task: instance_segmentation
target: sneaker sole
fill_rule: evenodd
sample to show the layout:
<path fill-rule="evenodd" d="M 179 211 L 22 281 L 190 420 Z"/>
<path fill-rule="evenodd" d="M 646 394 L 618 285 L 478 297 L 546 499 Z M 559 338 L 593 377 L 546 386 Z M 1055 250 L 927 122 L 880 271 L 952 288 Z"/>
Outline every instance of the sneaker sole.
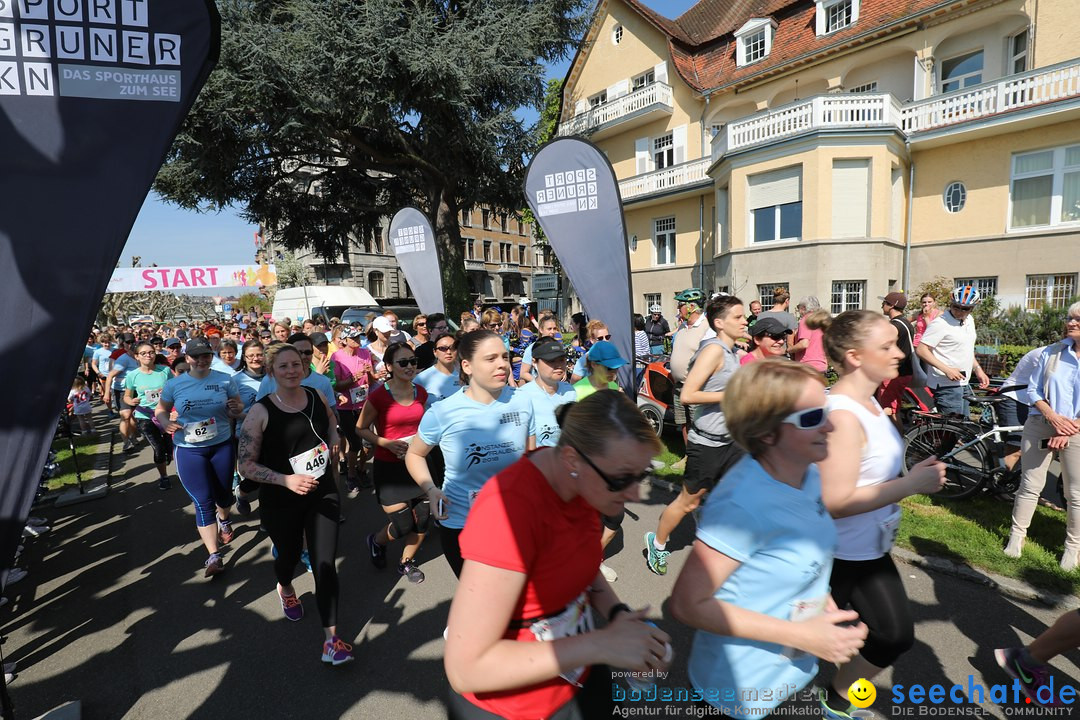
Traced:
<path fill-rule="evenodd" d="M 322 661 L 333 666 L 338 666 L 353 661 L 355 658 L 351 656 L 346 659 L 342 660 L 336 660 L 329 658 L 323 657 Z"/>
<path fill-rule="evenodd" d="M 217 567 L 207 567 L 204 572 L 204 578 L 210 578 L 220 574 L 225 571 L 223 566 L 219 566 Z"/>

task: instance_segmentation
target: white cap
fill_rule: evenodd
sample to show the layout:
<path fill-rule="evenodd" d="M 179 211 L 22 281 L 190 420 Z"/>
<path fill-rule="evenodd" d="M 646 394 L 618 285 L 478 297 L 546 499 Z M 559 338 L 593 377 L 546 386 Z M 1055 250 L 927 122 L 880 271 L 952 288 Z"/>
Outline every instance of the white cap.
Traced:
<path fill-rule="evenodd" d="M 393 328 L 388 318 L 384 316 L 377 316 L 371 326 L 377 331 L 387 333 L 392 332 Z"/>

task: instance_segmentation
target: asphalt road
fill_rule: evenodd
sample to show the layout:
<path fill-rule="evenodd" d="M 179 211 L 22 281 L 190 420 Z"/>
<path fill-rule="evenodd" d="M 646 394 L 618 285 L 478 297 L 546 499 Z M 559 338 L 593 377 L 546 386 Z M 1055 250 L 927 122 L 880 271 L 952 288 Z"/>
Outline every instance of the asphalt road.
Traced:
<path fill-rule="evenodd" d="M 295 584 L 309 616 L 295 624 L 283 619 L 276 597 L 269 542 L 254 517 L 240 520 L 226 558 L 226 573 L 209 581 L 201 577 L 205 552 L 197 540 L 190 501 L 177 482 L 168 493 L 157 490 L 149 451 L 144 447 L 137 455 L 118 458 L 113 490 L 104 500 L 61 508 L 37 509 L 53 523 L 52 533 L 27 543 L 23 564 L 31 575 L 8 589 L 9 604 L 0 610 L 5 659 L 18 661 L 19 675 L 11 687 L 17 718 L 32 718 L 68 700 L 81 700 L 84 718 L 445 718 L 442 632 L 455 583 L 434 535 L 419 553 L 427 582 L 411 586 L 391 569 L 376 571 L 365 556 L 364 537 L 384 520 L 372 494 L 346 501 L 347 522 L 341 529 L 339 570 L 341 579 L 340 631 L 353 643 L 357 661 L 334 669 L 318 661 L 322 636 L 315 607 L 311 575 L 301 575 Z M 1008 679 L 993 663 L 992 649 L 1029 641 L 1060 613 L 1055 610 L 1014 601 L 989 588 L 900 564 L 917 622 L 915 648 L 878 679 L 876 710 L 887 716 L 919 716 L 918 705 L 892 705 L 891 682 L 954 685 L 1006 683 Z M 641 555 L 643 533 L 654 528 L 660 512 L 672 496 L 660 488 L 645 488 L 643 502 L 632 506 L 608 563 L 619 572 L 616 590 L 631 607 L 650 605 L 659 625 L 673 635 L 676 659 L 665 686 L 688 687 L 685 665 L 693 632 L 672 620 L 665 604 L 692 541 L 693 523 L 688 518 L 673 538 L 669 575 L 660 578 L 648 573 Z M 687 704 L 629 703 L 619 706 L 624 717 L 694 716 Z M 1076 654 L 1056 660 L 1057 680 L 1075 686 L 1080 676 Z M 1012 716 L 1014 710 L 987 702 L 980 707 L 992 717 Z"/>

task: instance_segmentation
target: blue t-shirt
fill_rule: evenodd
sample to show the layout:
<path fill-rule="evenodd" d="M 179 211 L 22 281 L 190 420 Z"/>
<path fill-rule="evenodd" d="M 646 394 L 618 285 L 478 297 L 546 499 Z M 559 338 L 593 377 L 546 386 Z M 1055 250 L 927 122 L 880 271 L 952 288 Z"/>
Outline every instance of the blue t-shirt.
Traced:
<path fill-rule="evenodd" d="M 823 612 L 838 535 L 822 500 L 820 475 L 815 465 L 809 467 L 801 490 L 772 479 L 755 459 L 746 455 L 730 470 L 708 498 L 701 513 L 696 539 L 741 563 L 713 597 L 740 607 L 786 620 L 803 619 Z M 731 716 L 757 715 L 780 704 L 795 690 L 803 688 L 817 673 L 817 660 L 813 655 L 780 645 L 696 631 L 689 659 L 689 678 L 707 702 Z M 740 689 L 759 689 L 755 699 L 742 699 Z"/>
<path fill-rule="evenodd" d="M 557 444 L 561 430 L 556 420 L 555 411 L 560 405 L 577 400 L 575 387 L 565 382 L 560 382 L 555 394 L 550 394 L 539 385 L 539 380 L 535 379 L 519 389 L 519 393 L 529 398 L 533 408 L 536 430 L 536 441 L 538 446 L 547 447 L 553 447 Z"/>
<path fill-rule="evenodd" d="M 337 410 L 337 400 L 333 387 L 328 378 L 323 375 L 314 372 L 309 372 L 299 385 L 308 387 L 320 393 L 330 408 Z M 256 400 L 260 400 L 264 397 L 276 391 L 277 384 L 275 380 L 267 374 L 262 380 L 257 391 Z"/>
<path fill-rule="evenodd" d="M 173 441 L 177 446 L 190 448 L 216 445 L 231 438 L 230 418 L 227 413 L 226 400 L 239 396 L 238 387 L 231 376 L 211 370 L 206 378 L 199 379 L 187 373 L 173 378 L 166 383 L 162 392 L 161 401 L 171 403 L 178 414 L 176 421 L 185 427 L 173 435 Z"/>
<path fill-rule="evenodd" d="M 419 373 L 415 378 L 415 383 L 424 387 L 428 394 L 426 405 L 428 409 L 434 404 L 458 392 L 462 387 L 459 375 L 455 373 L 447 375 L 439 371 L 436 366 L 432 366 Z"/>
<path fill-rule="evenodd" d="M 100 347 L 93 352 L 93 359 L 97 361 L 99 374 L 106 377 L 111 369 L 112 362 L 110 358 L 114 348 L 110 347 Z"/>
<path fill-rule="evenodd" d="M 586 360 L 586 355 L 584 352 L 578 359 L 574 365 L 571 375 L 584 377 L 588 375 Z"/>
<path fill-rule="evenodd" d="M 139 368 L 139 361 L 127 353 L 125 353 L 113 361 L 112 370 L 119 370 L 113 381 L 113 388 L 118 390 L 123 388 L 128 371 Z"/>
<path fill-rule="evenodd" d="M 232 375 L 236 373 L 241 363 L 241 358 L 236 358 L 232 366 L 229 365 L 218 356 L 214 355 L 211 362 L 211 369 L 224 373 L 228 375 Z"/>
<path fill-rule="evenodd" d="M 244 404 L 244 409 L 249 410 L 255 402 L 256 402 L 263 378 L 253 378 L 245 372 L 241 371 L 233 374 L 233 379 L 237 383 L 241 398 Z"/>
<path fill-rule="evenodd" d="M 471 504 L 488 479 L 520 458 L 526 450 L 527 438 L 535 434 L 536 428 L 531 403 L 527 397 L 506 386 L 495 401 L 488 405 L 477 402 L 461 391 L 435 404 L 423 416 L 418 431 L 420 438 L 429 445 L 440 445 L 445 461 L 445 478 L 442 490 L 449 500 L 448 519 L 439 523 L 453 529 L 463 529 Z"/>

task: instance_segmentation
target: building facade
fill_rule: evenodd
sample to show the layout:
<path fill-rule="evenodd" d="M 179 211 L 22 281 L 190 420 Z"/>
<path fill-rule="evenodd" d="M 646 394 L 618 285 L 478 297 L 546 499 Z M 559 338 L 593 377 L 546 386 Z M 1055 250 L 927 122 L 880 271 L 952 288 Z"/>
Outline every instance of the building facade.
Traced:
<path fill-rule="evenodd" d="M 670 316 L 674 309 L 673 293 L 690 285 L 765 301 L 780 284 L 796 298 L 813 294 L 831 311 L 878 307 L 877 297 L 894 290 L 910 291 L 939 275 L 976 285 L 1002 303 L 1034 309 L 1076 296 L 1080 251 L 1080 27 L 1069 20 L 1076 7 L 1072 0 L 766 0 L 755 3 L 702 0 L 677 19 L 666 19 L 634 0 L 602 0 L 565 83 L 559 133 L 587 136 L 607 154 L 620 181 L 630 247 L 635 310 L 642 312 L 656 300 Z"/>

